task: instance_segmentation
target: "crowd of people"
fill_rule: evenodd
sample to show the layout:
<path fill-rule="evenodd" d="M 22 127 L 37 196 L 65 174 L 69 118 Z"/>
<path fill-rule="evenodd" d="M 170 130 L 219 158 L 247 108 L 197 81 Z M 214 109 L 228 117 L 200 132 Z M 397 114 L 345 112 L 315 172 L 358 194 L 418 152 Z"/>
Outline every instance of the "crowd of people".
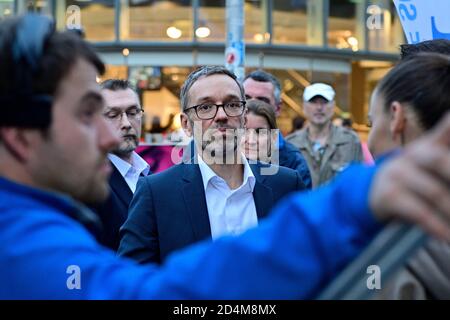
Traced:
<path fill-rule="evenodd" d="M 450 298 L 450 112 L 450 40 L 437 40 L 402 46 L 402 60 L 378 84 L 371 98 L 369 116 L 372 125 L 368 145 L 377 160 L 374 165 L 361 164 L 362 154 L 360 141 L 354 131 L 332 125 L 335 91 L 329 84 L 313 83 L 303 91 L 304 111 L 308 125 L 285 138 L 277 130 L 276 120 L 281 108 L 281 85 L 274 76 L 261 70 L 250 73 L 241 84 L 233 73 L 220 66 L 207 66 L 196 69 L 186 79 L 180 94 L 182 128 L 193 140 L 183 162 L 158 174 L 152 174 L 150 166 L 136 153 L 142 124 L 142 108 L 135 91 L 126 80 L 109 79 L 99 85 L 95 78 L 105 71 L 104 64 L 89 44 L 73 32 L 56 32 L 50 18 L 37 15 L 26 15 L 0 22 L 0 104 L 3 110 L 0 120 L 0 239 L 0 299 L 313 299 L 352 261 L 356 258 L 390 221 L 398 219 L 421 227 L 430 234 L 430 242 L 418 251 L 382 291 L 384 298 Z M 76 266 L 80 279 L 71 286 L 68 272 Z"/>

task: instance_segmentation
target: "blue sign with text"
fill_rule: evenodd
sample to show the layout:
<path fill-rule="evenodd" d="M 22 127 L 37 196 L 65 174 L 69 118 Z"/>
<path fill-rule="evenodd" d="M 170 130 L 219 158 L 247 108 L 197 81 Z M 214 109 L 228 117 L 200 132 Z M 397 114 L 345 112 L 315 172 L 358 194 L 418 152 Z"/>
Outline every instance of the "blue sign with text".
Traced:
<path fill-rule="evenodd" d="M 394 0 L 395 5 L 403 27 L 408 43 L 413 44 L 427 40 L 438 39 L 450 39 L 450 20 L 447 15 L 450 11 L 450 0 Z"/>

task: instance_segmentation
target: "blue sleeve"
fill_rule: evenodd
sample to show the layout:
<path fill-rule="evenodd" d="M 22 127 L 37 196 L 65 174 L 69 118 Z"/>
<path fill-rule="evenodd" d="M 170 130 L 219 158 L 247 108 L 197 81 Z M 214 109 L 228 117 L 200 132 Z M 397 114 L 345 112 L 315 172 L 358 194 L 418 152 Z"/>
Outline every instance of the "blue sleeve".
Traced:
<path fill-rule="evenodd" d="M 3 242 L 0 264 L 5 270 L 0 271 L 0 297 L 16 298 L 101 299 L 280 299 L 313 298 L 326 283 L 364 248 L 380 227 L 370 212 L 367 199 L 372 177 L 376 169 L 357 166 L 348 169 L 329 185 L 312 192 L 293 194 L 277 206 L 272 214 L 256 228 L 249 231 L 239 237 L 223 237 L 214 242 L 200 243 L 170 256 L 162 266 L 150 265 L 138 266 L 133 261 L 117 257 L 111 252 L 97 245 L 84 229 L 63 217 L 55 217 L 48 221 L 23 219 L 28 222 L 23 228 L 13 227 L 9 239 L 14 239 L 15 243 Z M 65 271 L 69 265 L 79 266 L 81 273 L 81 289 L 67 290 L 68 275 Z"/>

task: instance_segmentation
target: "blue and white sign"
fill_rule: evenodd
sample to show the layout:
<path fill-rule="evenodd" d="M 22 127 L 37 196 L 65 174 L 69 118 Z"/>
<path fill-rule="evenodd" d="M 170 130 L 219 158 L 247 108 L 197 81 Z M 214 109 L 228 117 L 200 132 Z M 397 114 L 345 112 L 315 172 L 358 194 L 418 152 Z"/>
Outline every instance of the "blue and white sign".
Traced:
<path fill-rule="evenodd" d="M 450 0 L 394 0 L 395 5 L 403 27 L 408 43 L 412 44 L 427 40 L 438 39 L 450 39 L 450 20 L 449 16 L 450 10 Z"/>

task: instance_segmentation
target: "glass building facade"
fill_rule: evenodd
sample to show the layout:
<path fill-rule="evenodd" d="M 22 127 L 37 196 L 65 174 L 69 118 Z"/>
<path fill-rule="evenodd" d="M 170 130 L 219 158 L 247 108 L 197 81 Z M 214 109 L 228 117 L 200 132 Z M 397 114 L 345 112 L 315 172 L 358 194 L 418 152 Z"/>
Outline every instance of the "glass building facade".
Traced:
<path fill-rule="evenodd" d="M 263 68 L 275 74 L 281 81 L 283 88 L 283 111 L 278 123 L 285 133 L 290 131 L 291 119 L 302 112 L 301 94 L 305 86 L 312 82 L 325 82 L 333 85 L 337 93 L 336 98 L 338 112 L 350 112 L 363 131 L 366 120 L 368 99 L 375 84 L 389 69 L 398 58 L 398 46 L 406 41 L 392 0 L 246 0 L 244 4 L 245 18 L 244 35 L 246 47 L 246 71 Z M 226 34 L 226 0 L 178 0 L 172 1 L 126 0 L 0 0 L 0 19 L 32 11 L 55 17 L 59 30 L 81 25 L 87 40 L 93 43 L 108 66 L 106 77 L 130 77 L 140 88 L 148 123 L 153 115 L 166 119 L 170 113 L 179 113 L 178 96 L 179 88 L 192 68 L 199 65 L 212 64 L 224 64 L 224 57 Z"/>

